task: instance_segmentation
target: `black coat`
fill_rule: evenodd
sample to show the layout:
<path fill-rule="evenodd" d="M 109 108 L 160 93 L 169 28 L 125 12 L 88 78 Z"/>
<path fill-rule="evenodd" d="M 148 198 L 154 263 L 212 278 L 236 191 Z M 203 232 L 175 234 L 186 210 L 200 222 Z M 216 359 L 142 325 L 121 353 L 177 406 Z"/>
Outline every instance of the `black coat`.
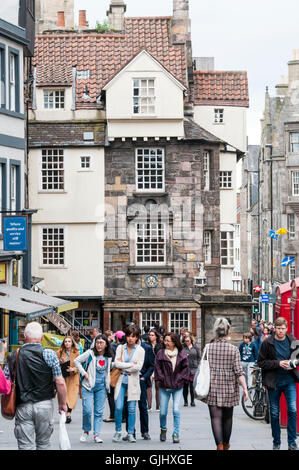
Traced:
<path fill-rule="evenodd" d="M 143 341 L 139 344 L 144 348 L 145 352 L 145 354 L 143 366 L 140 372 L 140 378 L 144 379 L 146 384 L 146 388 L 151 387 L 152 384 L 150 380 L 151 375 L 153 374 L 155 361 L 155 357 L 151 346 Z"/>
<path fill-rule="evenodd" d="M 262 381 L 263 385 L 269 388 L 274 389 L 276 388 L 276 380 L 278 369 L 280 368 L 279 364 L 279 360 L 276 359 L 276 355 L 274 339 L 274 335 L 269 335 L 262 343 L 259 353 L 257 362 L 258 366 L 262 369 Z M 297 340 L 292 336 L 288 334 L 286 336 L 290 343 L 291 353 L 296 349 Z M 295 382 L 299 384 L 299 371 L 296 369 L 292 369 L 294 370 L 290 371 L 293 375 Z"/>

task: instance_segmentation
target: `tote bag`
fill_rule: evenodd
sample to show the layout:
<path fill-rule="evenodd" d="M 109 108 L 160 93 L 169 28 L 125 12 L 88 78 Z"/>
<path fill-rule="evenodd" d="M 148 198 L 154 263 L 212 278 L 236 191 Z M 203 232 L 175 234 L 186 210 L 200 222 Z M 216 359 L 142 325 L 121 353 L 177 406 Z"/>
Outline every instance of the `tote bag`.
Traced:
<path fill-rule="evenodd" d="M 11 420 L 15 417 L 16 409 L 17 390 L 16 389 L 16 372 L 18 357 L 19 350 L 17 350 L 16 353 L 16 357 L 14 373 L 13 381 L 11 381 L 11 388 L 10 393 L 6 395 L 2 395 L 1 400 L 1 412 L 2 416 L 6 419 Z"/>
<path fill-rule="evenodd" d="M 62 412 L 60 416 L 59 425 L 59 446 L 60 450 L 70 450 L 71 448 L 71 446 L 66 427 L 65 422 L 66 424 L 66 416 L 65 412 Z"/>
<path fill-rule="evenodd" d="M 201 400 L 207 397 L 210 387 L 210 369 L 208 357 L 209 344 L 204 349 L 203 355 L 196 374 L 195 376 L 193 385 L 194 389 L 194 395 L 197 400 Z"/>

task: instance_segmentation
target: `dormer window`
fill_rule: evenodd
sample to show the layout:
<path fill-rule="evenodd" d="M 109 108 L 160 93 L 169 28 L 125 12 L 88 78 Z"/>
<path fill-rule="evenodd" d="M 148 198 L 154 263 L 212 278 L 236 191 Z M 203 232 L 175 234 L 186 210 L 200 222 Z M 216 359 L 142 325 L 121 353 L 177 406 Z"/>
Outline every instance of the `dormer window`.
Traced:
<path fill-rule="evenodd" d="M 65 97 L 65 95 L 64 90 L 44 90 L 44 108 L 47 109 L 64 109 Z"/>
<path fill-rule="evenodd" d="M 155 114 L 155 79 L 133 79 L 133 115 L 151 115 Z"/>

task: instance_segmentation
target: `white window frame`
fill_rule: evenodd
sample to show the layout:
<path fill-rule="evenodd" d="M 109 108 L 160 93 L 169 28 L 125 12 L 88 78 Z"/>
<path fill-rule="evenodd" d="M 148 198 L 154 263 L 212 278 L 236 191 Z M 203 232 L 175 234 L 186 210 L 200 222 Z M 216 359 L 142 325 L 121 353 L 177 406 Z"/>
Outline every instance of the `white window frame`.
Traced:
<path fill-rule="evenodd" d="M 65 192 L 65 171 L 64 164 L 65 160 L 64 149 L 56 149 L 49 148 L 45 149 L 42 149 L 41 153 L 40 176 L 40 192 L 54 193 Z M 54 187 L 49 187 L 52 185 Z"/>
<path fill-rule="evenodd" d="M 80 170 L 85 171 L 91 170 L 91 157 L 87 155 L 83 156 L 80 156 Z"/>
<path fill-rule="evenodd" d="M 216 124 L 220 124 L 224 123 L 224 108 L 214 108 L 214 123 Z"/>
<path fill-rule="evenodd" d="M 219 174 L 219 179 L 220 189 L 231 189 L 233 188 L 232 183 L 232 171 L 220 171 Z"/>
<path fill-rule="evenodd" d="M 5 47 L 0 46 L 0 108 L 3 108 L 2 109 L 7 107 L 6 98 L 6 84 L 7 80 L 6 71 L 6 51 Z"/>
<path fill-rule="evenodd" d="M 154 324 L 158 322 L 160 326 L 162 323 L 162 316 L 161 312 L 150 311 L 148 312 L 141 312 L 140 319 L 140 327 L 143 332 L 144 325 L 145 326 L 155 327 L 154 326 Z"/>
<path fill-rule="evenodd" d="M 299 132 L 290 132 L 290 153 L 299 153 Z"/>
<path fill-rule="evenodd" d="M 299 171 L 292 171 L 292 195 L 295 196 L 299 196 Z"/>
<path fill-rule="evenodd" d="M 41 251 L 40 256 L 40 268 L 48 268 L 55 269 L 66 268 L 66 234 L 67 236 L 66 226 L 60 225 L 40 225 L 40 247 Z M 52 248 L 59 249 L 55 253 L 60 253 L 59 248 L 63 247 L 63 263 L 44 263 L 45 257 L 43 252 L 44 246 L 44 236 L 46 236 L 43 230 L 63 230 L 63 244 L 59 243 L 59 236 L 58 240 L 54 240 L 55 231 L 53 234 L 53 242 L 58 242 L 50 246 L 48 238 L 47 243 L 48 241 L 46 248 Z M 51 259 L 60 259 L 61 257 L 54 257 L 47 255 L 47 260 Z"/>
<path fill-rule="evenodd" d="M 43 92 L 43 103 L 44 109 L 46 109 L 50 111 L 53 110 L 60 109 L 65 109 L 65 90 L 63 89 L 44 89 Z"/>
<path fill-rule="evenodd" d="M 204 151 L 203 160 L 203 170 L 204 186 L 204 190 L 207 191 L 210 189 L 210 152 L 206 151 Z"/>
<path fill-rule="evenodd" d="M 17 167 L 14 165 L 11 166 L 11 171 L 10 190 L 10 200 L 11 210 L 15 211 L 16 209 L 17 189 L 16 187 L 17 183 Z"/>
<path fill-rule="evenodd" d="M 169 312 L 169 321 L 168 323 L 169 327 L 169 331 L 172 332 L 179 333 L 181 329 L 182 328 L 186 328 L 189 332 L 191 329 L 191 312 Z M 176 317 L 179 316 L 179 318 Z"/>
<path fill-rule="evenodd" d="M 289 281 L 290 281 L 296 278 L 296 262 L 294 261 L 288 265 L 289 271 Z"/>
<path fill-rule="evenodd" d="M 156 113 L 156 97 L 155 95 L 156 91 L 156 87 L 155 78 L 143 77 L 145 78 L 133 78 L 133 87 L 132 112 L 133 116 L 154 116 Z"/>
<path fill-rule="evenodd" d="M 212 245 L 211 240 L 211 231 L 209 230 L 204 230 L 203 235 L 203 245 L 204 263 L 207 264 L 211 264 L 211 249 Z"/>
<path fill-rule="evenodd" d="M 136 148 L 135 155 L 136 192 L 144 192 L 159 193 L 165 191 L 165 152 L 163 148 Z M 148 162 L 145 160 L 148 155 Z M 158 187 L 159 184 L 162 187 Z"/>
<path fill-rule="evenodd" d="M 14 53 L 10 52 L 9 59 L 9 80 L 10 100 L 10 111 L 15 111 L 16 109 L 16 56 Z"/>
<path fill-rule="evenodd" d="M 166 265 L 166 244 L 167 240 L 166 223 L 158 221 L 156 222 L 145 221 L 136 223 L 135 228 L 135 248 L 136 252 L 135 255 L 135 260 L 136 266 L 147 266 L 149 265 L 162 266 Z M 159 244 L 154 242 L 153 243 L 152 239 L 156 239 L 152 236 L 154 230 L 159 232 L 159 225 L 162 229 L 164 236 L 163 241 L 159 243 L 160 247 L 157 246 L 156 251 L 157 251 L 157 259 L 159 250 L 163 249 L 163 261 L 152 261 L 151 259 L 155 258 L 156 256 L 153 256 L 152 247 Z M 144 242 L 139 241 L 138 231 L 144 235 L 146 229 L 147 233 L 146 225 L 150 227 L 149 232 L 149 238 L 147 238 L 148 242 L 142 241 Z M 143 261 L 138 260 L 142 256 Z M 145 235 L 142 240 L 146 240 Z"/>
<path fill-rule="evenodd" d="M 234 257 L 234 232 L 232 231 L 222 231 L 220 235 L 220 248 L 221 266 L 228 267 L 234 267 L 235 262 Z M 224 250 L 226 250 L 226 254 L 222 254 Z M 225 264 L 224 259 L 227 259 L 226 263 Z M 224 243 L 226 243 L 226 246 L 224 246 Z"/>
<path fill-rule="evenodd" d="M 292 214 L 288 214 L 288 238 L 290 239 L 294 239 L 296 235 L 296 228 L 295 213 L 290 213 Z"/>

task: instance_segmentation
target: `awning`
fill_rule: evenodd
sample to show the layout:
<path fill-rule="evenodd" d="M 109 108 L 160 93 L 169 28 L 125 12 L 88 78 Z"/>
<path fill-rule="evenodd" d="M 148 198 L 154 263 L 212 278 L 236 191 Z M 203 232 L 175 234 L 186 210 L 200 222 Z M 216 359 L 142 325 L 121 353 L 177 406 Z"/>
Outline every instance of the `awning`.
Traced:
<path fill-rule="evenodd" d="M 78 302 L 69 302 L 63 299 L 46 295 L 46 294 L 37 293 L 29 290 L 16 287 L 5 284 L 0 284 L 0 309 L 8 310 L 23 315 L 25 315 L 27 320 L 32 320 L 39 317 L 48 315 L 54 312 L 59 313 L 69 310 L 72 310 L 78 308 Z"/>

